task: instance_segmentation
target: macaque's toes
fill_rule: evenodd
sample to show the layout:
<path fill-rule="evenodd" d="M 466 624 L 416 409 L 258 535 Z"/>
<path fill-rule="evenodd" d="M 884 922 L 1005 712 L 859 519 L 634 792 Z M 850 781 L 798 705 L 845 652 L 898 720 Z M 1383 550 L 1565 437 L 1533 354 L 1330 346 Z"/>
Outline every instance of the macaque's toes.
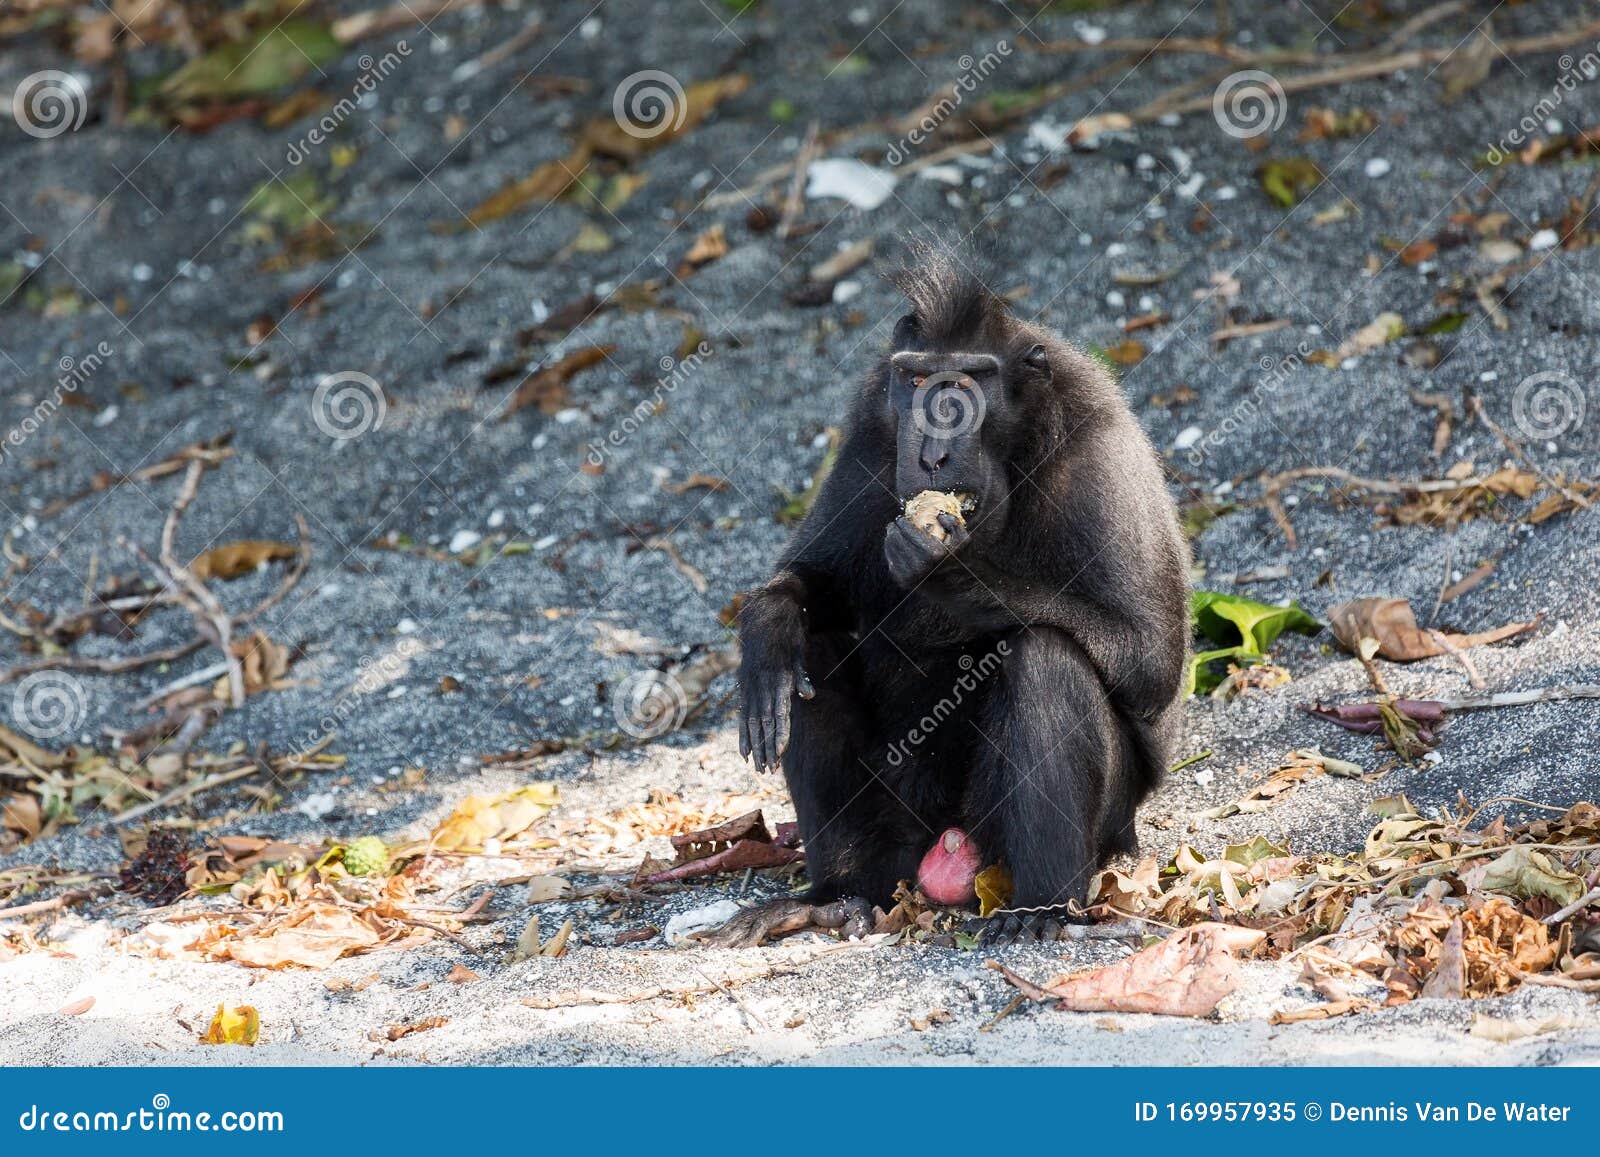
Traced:
<path fill-rule="evenodd" d="M 803 900 L 785 898 L 772 901 L 747 909 L 731 919 L 719 929 L 701 934 L 695 938 L 705 947 L 738 948 L 758 946 L 768 939 L 780 936 L 812 926 L 817 907 Z"/>
<path fill-rule="evenodd" d="M 1066 926 L 1073 921 L 1063 910 L 1049 910 L 1042 912 L 997 914 L 974 924 L 979 926 L 977 933 L 980 943 L 985 946 L 1000 946 L 1020 943 L 1051 942 L 1067 938 Z"/>
<path fill-rule="evenodd" d="M 829 904 L 818 906 L 813 913 L 813 924 L 818 927 L 837 930 L 841 938 L 846 939 L 868 935 L 876 923 L 870 902 L 861 897 L 847 897 Z"/>

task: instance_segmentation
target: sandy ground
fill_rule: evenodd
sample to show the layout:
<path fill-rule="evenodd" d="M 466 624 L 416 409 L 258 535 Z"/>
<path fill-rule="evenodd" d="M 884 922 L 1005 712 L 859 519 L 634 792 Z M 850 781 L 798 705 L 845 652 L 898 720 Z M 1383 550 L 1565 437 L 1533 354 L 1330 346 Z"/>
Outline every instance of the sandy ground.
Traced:
<path fill-rule="evenodd" d="M 517 786 L 481 756 L 612 724 L 614 689 L 648 663 L 596 649 L 599 622 L 683 647 L 725 640 L 716 612 L 767 573 L 786 533 L 771 511 L 805 485 L 869 355 L 886 339 L 899 302 L 868 269 L 821 308 L 787 301 L 811 265 L 864 237 L 892 256 L 899 237 L 933 227 L 972 235 L 1032 312 L 1084 342 L 1114 346 L 1127 316 L 1167 312 L 1124 388 L 1173 470 L 1175 495 L 1249 501 L 1263 472 L 1332 464 L 1369 476 L 1432 477 L 1462 460 L 1498 466 L 1506 451 L 1482 426 L 1461 422 L 1442 461 L 1430 455 L 1435 416 L 1407 393 L 1474 390 L 1512 431 L 1519 382 L 1550 370 L 1575 382 L 1588 416 L 1526 446 L 1544 472 L 1600 475 L 1596 249 L 1540 247 L 1593 177 L 1589 163 L 1513 166 L 1489 179 L 1471 167 L 1560 81 L 1555 54 L 1497 61 L 1493 80 L 1445 109 L 1426 71 L 1295 96 L 1267 151 L 1253 152 L 1202 111 L 1078 154 L 1052 147 L 1080 115 L 1135 106 L 1215 63 L 1167 55 L 1093 79 L 1104 58 L 1016 50 L 992 83 L 1013 94 L 1074 77 L 1086 85 L 997 133 L 997 151 L 903 180 L 877 209 L 813 200 L 810 233 L 786 243 L 745 227 L 746 201 L 707 205 L 795 155 L 810 117 L 832 128 L 911 109 L 1002 39 L 1210 34 L 1209 16 L 1173 2 L 1020 23 L 1002 10 L 937 3 L 847 10 L 768 0 L 726 29 L 695 5 L 550 3 L 531 57 L 465 76 L 456 70 L 522 29 L 528 12 L 490 4 L 441 17 L 336 140 L 358 156 L 337 170 L 323 149 L 308 161 L 361 247 L 293 269 L 267 269 L 241 209 L 304 129 L 235 122 L 203 136 L 105 124 L 102 77 L 85 127 L 44 142 L 0 132 L 0 253 L 45 255 L 31 283 L 46 295 L 0 306 L 0 428 L 17 428 L 49 389 L 61 358 L 113 348 L 80 396 L 3 459 L 0 498 L 18 548 L 47 561 L 7 584 L 7 599 L 49 609 L 73 604 L 90 570 L 134 572 L 116 537 L 152 544 L 176 489 L 170 479 L 113 488 L 48 519 L 40 512 L 105 469 L 126 474 L 190 442 L 234 430 L 236 457 L 209 475 L 182 531 L 186 551 L 241 537 L 292 538 L 295 513 L 309 521 L 317 553 L 306 582 L 261 625 L 299 650 L 294 687 L 253 698 L 202 740 L 298 748 L 335 704 L 346 775 L 282 782 L 276 811 L 234 811 L 224 830 L 308 839 L 422 835 L 466 794 Z M 616 947 L 596 905 L 571 905 L 580 943 L 562 960 L 503 963 L 531 909 L 505 888 L 467 941 L 343 961 L 323 974 L 139 959 L 120 942 L 151 918 L 128 902 L 55 916 L 37 929 L 53 948 L 0 963 L 0 1060 L 8 1064 L 218 1062 L 193 1042 L 219 1001 L 252 1003 L 263 1015 L 262 1045 L 225 1054 L 238 1063 L 398 1060 L 439 1063 L 1556 1063 L 1600 1060 L 1600 1013 L 1593 998 L 1542 989 L 1473 1007 L 1428 1002 L 1333 1022 L 1269 1028 L 1270 1012 L 1311 1003 L 1292 966 L 1252 965 L 1213 1023 L 1023 1011 L 980 1033 L 1011 994 L 974 952 L 864 946 L 834 952 L 735 992 L 552 1011 L 523 1006 L 525 996 L 702 984 L 817 951 L 817 943 L 738 953 Z M 1456 719 L 1432 763 L 1371 784 L 1320 779 L 1262 815 L 1200 820 L 1305 745 L 1375 768 L 1373 743 L 1307 720 L 1298 703 L 1361 695 L 1363 675 L 1322 638 L 1285 640 L 1276 654 L 1295 682 L 1247 702 L 1192 705 L 1184 753 L 1215 752 L 1172 778 L 1140 815 L 1148 852 L 1267 836 L 1303 851 L 1357 847 L 1371 799 L 1403 789 L 1423 809 L 1508 797 L 1559 804 L 1600 797 L 1600 732 L 1592 705 L 1558 704 Z M 1195 543 L 1205 586 L 1234 590 L 1234 576 L 1281 565 L 1287 577 L 1236 589 L 1269 602 L 1294 597 L 1316 614 L 1353 595 L 1403 595 L 1426 613 L 1445 584 L 1492 559 L 1494 575 L 1442 610 L 1436 621 L 1470 631 L 1547 614 L 1537 637 L 1475 656 L 1491 689 L 1600 680 L 1600 514 L 1393 529 L 1309 486 L 1291 511 L 1300 545 L 1292 550 L 1259 506 L 1226 512 Z M 686 83 L 740 70 L 755 82 L 707 123 L 634 166 L 650 179 L 615 213 L 564 201 L 446 236 L 429 228 L 570 148 L 572 132 L 640 68 L 669 69 Z M 740 765 L 725 704 L 678 734 L 626 753 L 552 756 L 535 774 L 559 782 L 572 815 L 607 811 L 663 788 L 708 805 L 735 791 L 771 791 L 769 818 L 784 818 L 784 795 Z M 1494 270 L 1473 238 L 1409 265 L 1395 249 L 1495 210 L 1520 253 L 1546 255 L 1511 284 L 1503 331 L 1472 301 L 1471 280 Z M 498 417 L 512 383 L 483 384 L 492 367 L 615 344 L 558 414 Z M 142 722 L 134 702 L 212 659 L 200 654 L 171 669 L 73 678 L 78 742 Z M 1333 349 L 1385 310 L 1423 328 L 1463 300 L 1432 370 L 1401 359 L 1402 342 L 1332 369 L 1293 356 L 1298 346 Z M 354 369 L 383 383 L 385 422 L 349 441 L 321 432 L 310 403 L 322 376 Z M 564 341 L 518 348 L 516 332 L 581 297 L 659 279 L 657 309 L 597 313 Z M 114 870 L 122 853 L 103 816 L 0 859 L 0 863 Z M 1251 41 L 1331 53 L 1387 34 L 1320 28 L 1300 5 L 1250 19 Z M 1293 211 L 1269 203 L 1254 174 L 1263 157 L 1312 156 L 1327 178 Z M 440 550 L 467 532 L 531 544 L 474 567 L 373 546 L 391 531 Z M 624 425 L 691 328 L 713 347 L 652 420 Z M 1216 313 L 1194 299 L 1218 273 L 1239 280 L 1236 321 L 1288 320 L 1288 327 L 1216 345 Z M 1509 1017 L 1571 1016 L 1573 1027 L 1503 1047 L 1468 1035 L 1474 1011 Z M 1033 977 L 1116 957 L 1119 946 L 1010 948 L 1004 958 Z M 1372 110 L 1377 127 L 1350 140 L 1295 141 L 1312 105 Z M 78 652 L 110 656 L 184 641 L 190 621 L 175 611 L 150 617 L 133 645 L 85 638 Z M 65 57 L 38 37 L 0 44 L 0 91 Z M 1442 659 L 1388 672 L 1396 692 L 1462 693 L 1463 669 Z M 1531 36 L 1563 25 L 1570 6 L 1548 1 L 1499 10 L 1495 36 Z M 674 274 L 696 234 L 722 224 L 731 251 L 691 277 Z M 1565 92 L 1557 120 L 1569 127 L 1600 121 L 1600 85 Z M 737 891 L 708 884 L 627 917 L 649 923 Z M 879 129 L 837 141 L 829 155 L 882 154 L 891 140 Z M 663 531 L 708 582 L 703 592 L 646 539 Z M 367 1034 L 432 1015 L 449 1023 L 390 1044 Z M 247 607 L 273 583 L 265 574 L 227 585 L 229 606 Z M 1430 28 L 1425 44 L 1460 43 L 1483 12 Z M 592 445 L 626 429 L 599 476 L 580 469 Z M 346 92 L 360 71 L 353 58 L 327 66 L 326 91 Z M 533 69 L 589 82 L 579 93 L 524 83 Z M 665 491 L 699 470 L 729 479 L 726 490 Z M 213 818 L 249 802 L 218 791 L 194 809 Z M 407 766 L 427 769 L 423 787 L 378 791 Z M 376 973 L 362 993 L 337 995 L 324 982 Z M 608 251 L 573 250 L 585 226 L 607 233 Z M 351 689 L 374 663 L 387 681 L 370 695 Z M 259 343 L 246 331 L 264 313 L 280 324 Z M 910 1023 L 942 1007 L 952 1018 L 919 1033 Z M 1119 285 L 1118 274 L 1162 275 L 1148 289 Z M 460 962 L 481 975 L 463 986 L 443 979 Z M 89 994 L 94 1007 L 71 1019 L 56 1011 Z M 5 636 L 0 664 L 27 657 Z"/>

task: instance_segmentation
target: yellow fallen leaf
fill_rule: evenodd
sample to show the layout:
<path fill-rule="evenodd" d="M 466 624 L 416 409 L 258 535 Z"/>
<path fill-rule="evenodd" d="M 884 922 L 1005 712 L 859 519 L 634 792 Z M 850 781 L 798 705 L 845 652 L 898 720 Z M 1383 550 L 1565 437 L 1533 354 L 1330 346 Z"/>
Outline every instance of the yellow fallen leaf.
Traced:
<path fill-rule="evenodd" d="M 559 799 L 559 790 L 554 783 L 540 782 L 497 796 L 471 796 L 460 802 L 452 814 L 435 829 L 431 840 L 436 849 L 450 851 L 480 851 L 486 840 L 495 839 L 504 841 L 523 832 L 550 812 Z"/>
<path fill-rule="evenodd" d="M 252 1006 L 237 1006 L 230 1011 L 220 1003 L 215 1016 L 200 1042 L 207 1044 L 224 1044 L 253 1046 L 258 1042 L 260 1025 L 258 1011 Z"/>
<path fill-rule="evenodd" d="M 1013 881 L 1005 867 L 999 864 L 993 864 L 978 872 L 972 883 L 979 899 L 980 916 L 987 917 L 999 909 L 1005 908 L 1009 904 L 1013 891 Z"/>
<path fill-rule="evenodd" d="M 298 552 L 296 547 L 286 543 L 263 540 L 240 540 L 215 547 L 202 553 L 190 565 L 191 571 L 202 580 L 213 578 L 232 580 L 254 571 L 269 562 L 294 558 Z"/>

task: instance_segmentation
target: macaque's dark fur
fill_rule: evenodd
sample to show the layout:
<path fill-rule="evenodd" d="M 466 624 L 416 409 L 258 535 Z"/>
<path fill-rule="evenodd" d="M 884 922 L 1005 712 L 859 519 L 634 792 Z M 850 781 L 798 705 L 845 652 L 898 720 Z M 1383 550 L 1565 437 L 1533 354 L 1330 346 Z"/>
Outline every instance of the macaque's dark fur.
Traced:
<path fill-rule="evenodd" d="M 1156 455 L 1107 370 L 1043 327 L 1017 320 L 956 255 L 932 248 L 895 279 L 912 307 L 895 331 L 894 348 L 936 370 L 955 351 L 998 356 L 999 374 L 979 384 L 991 402 L 979 432 L 940 461 L 906 425 L 919 388 L 881 357 L 852 405 L 836 465 L 778 563 L 775 578 L 749 596 L 741 612 L 742 745 L 761 767 L 782 764 L 798 812 L 815 902 L 859 896 L 887 907 L 898 880 L 911 879 L 935 835 L 950 825 L 968 829 L 986 859 L 1004 861 L 1015 883 L 1014 908 L 1045 907 L 1083 900 L 1094 869 L 1111 853 L 1135 850 L 1134 812 L 1171 760 L 1188 639 L 1188 554 Z M 909 528 L 900 504 L 919 489 L 978 490 L 979 505 L 947 545 Z M 1012 930 L 1039 935 L 1040 920 L 1023 917 Z M 942 700 L 936 727 L 922 723 Z"/>

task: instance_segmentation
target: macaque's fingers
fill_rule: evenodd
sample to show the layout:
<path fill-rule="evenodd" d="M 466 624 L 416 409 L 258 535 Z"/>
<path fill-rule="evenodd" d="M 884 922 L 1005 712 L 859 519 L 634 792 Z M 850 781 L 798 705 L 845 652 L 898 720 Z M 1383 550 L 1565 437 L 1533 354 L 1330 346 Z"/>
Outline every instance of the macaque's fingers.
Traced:
<path fill-rule="evenodd" d="M 752 747 L 749 729 L 749 714 L 747 708 L 742 708 L 739 726 L 739 747 L 741 759 L 748 759 L 752 751 Z"/>
<path fill-rule="evenodd" d="M 946 540 L 941 544 L 943 552 L 947 554 L 952 553 L 964 545 L 970 536 L 966 523 L 956 516 L 947 513 L 943 513 L 938 516 L 939 525 L 946 531 Z"/>
<path fill-rule="evenodd" d="M 793 663 L 793 671 L 796 692 L 802 699 L 809 700 L 815 696 L 815 689 L 804 667 L 803 658 L 797 656 Z"/>
<path fill-rule="evenodd" d="M 775 733 L 776 753 L 780 758 L 787 748 L 790 734 L 791 716 L 793 697 L 792 692 L 779 700 L 776 705 L 776 713 L 777 727 Z"/>

